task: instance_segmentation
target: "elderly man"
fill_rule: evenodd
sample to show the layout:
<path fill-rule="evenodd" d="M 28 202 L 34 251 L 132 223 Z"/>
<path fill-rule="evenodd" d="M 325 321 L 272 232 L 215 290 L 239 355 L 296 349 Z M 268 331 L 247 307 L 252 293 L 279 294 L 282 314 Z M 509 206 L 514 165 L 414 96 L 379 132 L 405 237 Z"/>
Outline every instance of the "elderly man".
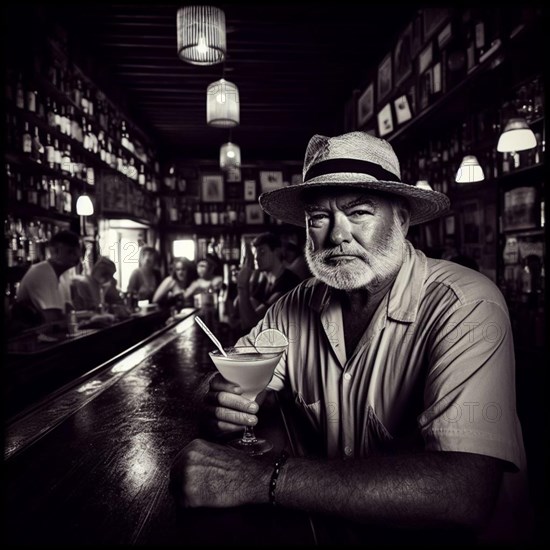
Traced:
<path fill-rule="evenodd" d="M 303 184 L 272 191 L 259 197 L 265 212 L 286 222 L 307 227 L 306 256 L 314 278 L 304 282 L 277 302 L 242 342 L 253 342 L 257 333 L 271 326 L 288 336 L 289 348 L 268 387 L 274 391 L 285 389 L 293 394 L 296 413 L 308 422 L 325 451 L 322 458 L 281 457 L 275 465 L 202 440 L 195 440 L 183 449 L 173 466 L 172 479 L 185 506 L 230 506 L 271 501 L 281 506 L 336 515 L 365 523 L 402 528 L 457 529 L 489 541 L 524 534 L 518 525 L 523 510 L 525 457 L 515 402 L 513 342 L 506 304 L 497 287 L 482 274 L 447 261 L 429 259 L 405 239 L 409 225 L 428 221 L 447 211 L 447 196 L 401 182 L 398 161 L 390 144 L 360 131 L 335 137 L 313 136 L 306 151 Z M 240 390 L 217 376 L 210 383 L 211 414 L 217 429 L 225 431 L 256 423 L 257 405 L 241 397 Z"/>

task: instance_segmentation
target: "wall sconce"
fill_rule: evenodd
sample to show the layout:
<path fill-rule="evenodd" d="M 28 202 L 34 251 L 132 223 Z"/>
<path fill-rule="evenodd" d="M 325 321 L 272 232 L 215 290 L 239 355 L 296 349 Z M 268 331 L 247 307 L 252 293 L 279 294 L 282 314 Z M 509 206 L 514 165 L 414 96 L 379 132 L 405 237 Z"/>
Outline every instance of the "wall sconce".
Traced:
<path fill-rule="evenodd" d="M 222 78 L 210 84 L 207 89 L 207 124 L 214 127 L 228 128 L 238 126 L 240 119 L 239 91 L 235 84 Z"/>
<path fill-rule="evenodd" d="M 188 6 L 180 8 L 177 13 L 177 44 L 178 56 L 184 61 L 197 65 L 213 65 L 224 61 L 226 53 L 226 34 L 225 13 L 220 9 L 214 6 Z"/>
<path fill-rule="evenodd" d="M 239 146 L 229 141 L 221 146 L 220 151 L 220 169 L 227 169 L 231 167 L 239 167 L 241 163 L 241 152 Z"/>
<path fill-rule="evenodd" d="M 531 149 L 537 147 L 537 141 L 534 133 L 529 126 L 524 118 L 510 118 L 498 140 L 497 151 L 504 153 L 505 152 L 516 152 Z"/>
<path fill-rule="evenodd" d="M 472 155 L 466 155 L 463 159 L 461 164 L 456 174 L 455 181 L 458 183 L 470 183 L 484 180 L 485 178 L 482 168 L 479 163 L 476 156 Z"/>

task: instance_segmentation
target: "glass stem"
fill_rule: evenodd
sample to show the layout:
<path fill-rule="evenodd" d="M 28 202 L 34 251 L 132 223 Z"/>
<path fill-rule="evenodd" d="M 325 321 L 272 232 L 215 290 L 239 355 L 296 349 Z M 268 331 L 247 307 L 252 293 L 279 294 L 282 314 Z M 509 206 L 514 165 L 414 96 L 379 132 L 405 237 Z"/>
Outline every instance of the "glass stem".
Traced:
<path fill-rule="evenodd" d="M 242 435 L 241 439 L 241 443 L 244 444 L 252 444 L 256 443 L 257 440 L 252 427 L 250 426 L 245 426 L 243 435 Z"/>

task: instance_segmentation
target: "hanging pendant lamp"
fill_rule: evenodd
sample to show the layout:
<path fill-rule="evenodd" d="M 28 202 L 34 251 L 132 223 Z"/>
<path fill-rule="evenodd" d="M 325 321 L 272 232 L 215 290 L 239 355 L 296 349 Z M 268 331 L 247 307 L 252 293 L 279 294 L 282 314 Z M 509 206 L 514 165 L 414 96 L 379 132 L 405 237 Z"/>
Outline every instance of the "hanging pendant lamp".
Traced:
<path fill-rule="evenodd" d="M 225 170 L 231 168 L 239 167 L 241 163 L 241 154 L 240 147 L 236 144 L 229 141 L 221 146 L 220 151 L 220 169 Z"/>
<path fill-rule="evenodd" d="M 94 214 L 94 208 L 92 200 L 88 194 L 84 193 L 78 197 L 76 204 L 77 215 L 82 216 L 89 216 Z"/>
<path fill-rule="evenodd" d="M 472 155 L 468 155 L 464 157 L 455 177 L 455 181 L 458 183 L 471 183 L 481 181 L 485 179 L 482 167 L 480 165 L 476 156 Z"/>
<path fill-rule="evenodd" d="M 207 89 L 207 124 L 214 127 L 227 128 L 234 127 L 238 125 L 240 121 L 240 115 L 239 92 L 237 86 L 233 83 L 222 78 L 210 84 Z"/>
<path fill-rule="evenodd" d="M 226 34 L 225 13 L 220 9 L 213 6 L 188 6 L 180 8 L 177 13 L 177 43 L 178 55 L 182 60 L 195 65 L 213 65 L 224 61 L 226 53 Z"/>
<path fill-rule="evenodd" d="M 534 133 L 529 126 L 524 118 L 517 117 L 509 119 L 499 139 L 497 146 L 497 151 L 502 152 L 516 152 L 531 149 L 537 147 L 537 141 Z"/>

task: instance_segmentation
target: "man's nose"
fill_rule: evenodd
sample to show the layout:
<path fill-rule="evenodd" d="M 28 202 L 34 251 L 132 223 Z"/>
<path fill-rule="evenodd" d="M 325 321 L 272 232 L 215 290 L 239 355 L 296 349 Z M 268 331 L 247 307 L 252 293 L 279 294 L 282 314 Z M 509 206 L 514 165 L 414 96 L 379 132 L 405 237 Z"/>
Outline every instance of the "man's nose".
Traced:
<path fill-rule="evenodd" d="M 352 237 L 350 231 L 350 224 L 348 220 L 346 215 L 342 212 L 336 212 L 334 216 L 334 221 L 330 233 L 329 237 L 333 245 L 339 245 L 343 242 L 351 242 Z"/>

